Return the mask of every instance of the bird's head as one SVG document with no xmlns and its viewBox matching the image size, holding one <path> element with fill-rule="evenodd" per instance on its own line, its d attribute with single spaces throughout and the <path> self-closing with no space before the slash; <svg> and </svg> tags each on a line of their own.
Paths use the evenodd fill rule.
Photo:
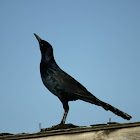
<svg viewBox="0 0 140 140">
<path fill-rule="evenodd" d="M 45 58 L 49 60 L 52 56 L 53 58 L 53 49 L 51 45 L 46 41 L 41 39 L 39 36 L 34 33 L 34 34 L 38 41 L 40 46 L 40 50 L 43 58 Z"/>
</svg>

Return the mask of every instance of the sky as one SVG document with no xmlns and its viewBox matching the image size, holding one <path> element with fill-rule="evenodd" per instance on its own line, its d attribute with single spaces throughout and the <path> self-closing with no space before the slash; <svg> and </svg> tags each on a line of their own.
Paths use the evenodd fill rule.
<svg viewBox="0 0 140 140">
<path fill-rule="evenodd" d="M 39 131 L 39 122 L 42 128 L 47 128 L 59 124 L 62 118 L 63 112 L 62 104 L 57 97 L 48 91 L 41 81 L 40 72 L 40 62 L 41 56 L 38 42 L 33 34 L 34 32 L 43 39 L 47 41 L 53 46 L 55 59 L 58 65 L 66 72 L 77 80 L 83 85 L 94 95 L 101 100 L 114 106 L 131 115 L 132 119 L 128 121 L 120 117 L 115 115 L 109 111 L 106 111 L 102 108 L 79 100 L 77 101 L 69 102 L 70 109 L 67 118 L 66 123 L 70 123 L 81 126 L 89 126 L 93 124 L 98 124 L 107 123 L 110 117 L 112 122 L 125 123 L 140 121 L 140 35 L 140 0 L 72 0 L 68 1 L 64 0 L 1 0 L 0 3 L 0 86 L 0 133 L 11 133 L 15 134 L 20 133 L 31 133 Z"/>
</svg>

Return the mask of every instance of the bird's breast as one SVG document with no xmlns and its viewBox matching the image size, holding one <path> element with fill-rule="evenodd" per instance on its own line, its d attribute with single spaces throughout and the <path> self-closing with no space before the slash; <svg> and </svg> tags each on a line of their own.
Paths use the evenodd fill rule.
<svg viewBox="0 0 140 140">
<path fill-rule="evenodd" d="M 52 75 L 52 72 L 48 71 L 50 72 L 46 71 L 45 73 L 41 73 L 41 77 L 43 82 L 47 89 L 55 95 L 59 97 L 60 95 L 61 97 L 61 93 L 58 92 L 61 92 L 57 90 L 58 88 L 57 89 L 58 84 L 57 86 L 58 83 L 52 78 L 53 73 Z"/>
</svg>

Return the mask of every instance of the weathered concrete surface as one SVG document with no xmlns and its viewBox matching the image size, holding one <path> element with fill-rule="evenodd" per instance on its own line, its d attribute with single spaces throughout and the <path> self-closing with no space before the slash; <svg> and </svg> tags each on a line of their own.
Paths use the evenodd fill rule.
<svg viewBox="0 0 140 140">
<path fill-rule="evenodd" d="M 97 126 L 87 127 L 83 127 L 67 129 L 59 130 L 44 131 L 36 133 L 28 134 L 21 134 L 5 136 L 0 136 L 0 139 L 6 140 L 15 139 L 13 140 L 19 139 L 38 140 L 140 140 L 140 122 L 137 122 L 133 123 L 117 124 L 107 125 Z"/>
<path fill-rule="evenodd" d="M 30 139 L 31 140 L 140 140 L 140 127 L 135 127 L 133 128 L 125 128 L 114 130 L 105 130 L 89 132 L 74 134 L 69 134 L 61 135 L 46 137 Z"/>
</svg>

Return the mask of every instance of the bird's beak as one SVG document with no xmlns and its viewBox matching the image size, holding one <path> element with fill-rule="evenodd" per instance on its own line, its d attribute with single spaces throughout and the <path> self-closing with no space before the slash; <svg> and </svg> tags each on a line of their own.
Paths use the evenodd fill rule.
<svg viewBox="0 0 140 140">
<path fill-rule="evenodd" d="M 41 42 L 41 38 L 37 35 L 34 33 L 34 34 L 37 39 L 40 44 Z"/>
</svg>

